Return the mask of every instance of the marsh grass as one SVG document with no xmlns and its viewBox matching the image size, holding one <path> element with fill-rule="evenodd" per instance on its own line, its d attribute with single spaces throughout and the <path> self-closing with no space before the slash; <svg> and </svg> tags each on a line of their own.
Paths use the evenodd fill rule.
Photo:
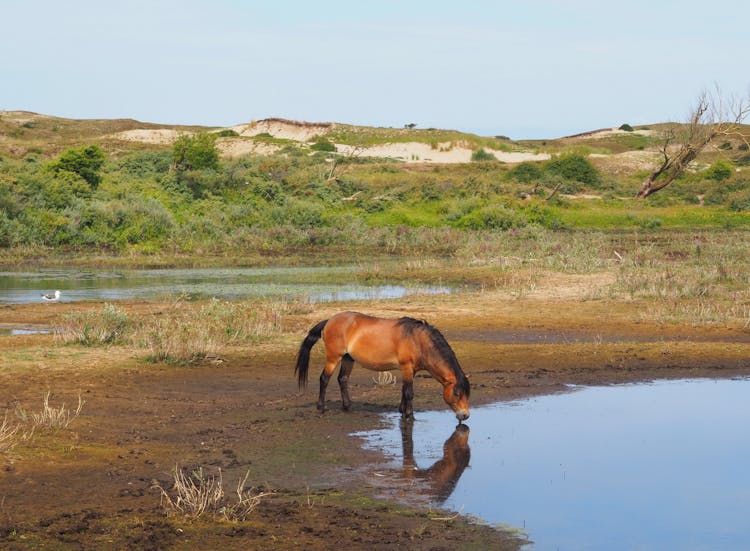
<svg viewBox="0 0 750 551">
<path fill-rule="evenodd" d="M 649 310 L 649 315 L 659 321 L 670 321 L 700 325 L 724 323 L 732 323 L 748 328 L 750 316 L 750 272 L 747 268 L 747 259 L 750 254 L 750 244 L 743 233 L 726 232 L 688 236 L 667 241 L 643 243 L 622 255 L 616 281 L 613 287 L 615 296 L 622 295 L 630 299 L 641 299 L 650 300 L 654 307 Z"/>
<path fill-rule="evenodd" d="M 222 472 L 220 468 L 217 475 L 212 475 L 205 473 L 202 467 L 187 473 L 176 464 L 173 474 L 175 482 L 169 492 L 159 485 L 155 487 L 161 491 L 161 504 L 169 515 L 180 515 L 195 519 L 199 518 L 207 514 L 232 521 L 245 520 L 250 513 L 261 503 L 262 498 L 270 494 L 266 492 L 256 492 L 246 487 L 249 471 L 239 480 L 235 491 L 237 500 L 230 500 L 224 493 Z"/>
<path fill-rule="evenodd" d="M 127 336 L 132 327 L 127 313 L 117 306 L 106 302 L 102 309 L 97 312 L 75 312 L 65 316 L 62 326 L 58 327 L 56 332 L 64 342 L 82 344 L 86 346 L 90 346 L 122 342 Z"/>
<path fill-rule="evenodd" d="M 306 306 L 297 301 L 277 300 L 273 301 L 231 302 L 214 299 L 196 308 L 179 302 L 163 315 L 144 322 L 135 337 L 136 342 L 150 351 L 149 359 L 181 365 L 193 364 L 210 359 L 217 359 L 229 346 L 255 343 L 280 333 L 282 329 L 282 318 L 287 314 L 306 310 Z"/>
</svg>

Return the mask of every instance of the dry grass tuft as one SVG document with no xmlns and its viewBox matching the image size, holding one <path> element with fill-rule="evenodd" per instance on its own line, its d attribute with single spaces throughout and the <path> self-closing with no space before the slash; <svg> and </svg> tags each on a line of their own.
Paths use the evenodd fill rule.
<svg viewBox="0 0 750 551">
<path fill-rule="evenodd" d="M 239 482 L 236 489 L 237 501 L 232 502 L 226 497 L 223 488 L 223 476 L 220 468 L 217 476 L 206 475 L 201 467 L 187 475 L 177 464 L 174 471 L 174 483 L 171 493 L 160 486 L 156 486 L 161 492 L 161 504 L 166 509 L 168 514 L 177 514 L 192 518 L 198 518 L 204 515 L 209 514 L 229 520 L 244 520 L 260 503 L 262 499 L 270 493 L 256 493 L 245 487 L 249 474 L 249 470 Z"/>
<path fill-rule="evenodd" d="M 13 426 L 8 422 L 7 415 L 7 411 L 1 424 L 0 425 L 0 453 L 5 453 L 13 449 L 20 439 L 19 428 L 17 425 Z"/>
<path fill-rule="evenodd" d="M 32 423 L 32 431 L 38 428 L 55 430 L 66 429 L 72 421 L 79 417 L 85 402 L 79 393 L 77 409 L 73 410 L 67 409 L 64 403 L 58 408 L 50 406 L 49 401 L 51 392 L 49 390 L 44 397 L 42 411 L 30 414 L 25 410 L 17 407 L 16 414 L 23 421 Z"/>
<path fill-rule="evenodd" d="M 397 380 L 396 376 L 389 371 L 380 371 L 377 377 L 372 378 L 375 383 L 380 386 L 391 385 L 395 384 Z"/>
</svg>

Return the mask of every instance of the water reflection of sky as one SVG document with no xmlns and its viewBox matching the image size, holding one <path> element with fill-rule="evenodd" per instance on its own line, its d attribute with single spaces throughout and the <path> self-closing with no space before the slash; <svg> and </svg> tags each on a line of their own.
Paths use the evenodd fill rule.
<svg viewBox="0 0 750 551">
<path fill-rule="evenodd" d="M 471 461 L 445 505 L 493 522 L 525 529 L 537 550 L 622 549 L 747 549 L 750 541 L 750 429 L 746 426 L 750 413 L 750 380 L 692 380 L 578 389 L 570 393 L 474 409 L 469 420 Z M 444 439 L 454 424 L 452 412 L 418 412 L 413 434 L 416 463 L 428 464 L 441 454 Z M 399 455 L 401 436 L 394 416 L 392 429 L 370 434 L 370 443 Z"/>
<path fill-rule="evenodd" d="M 443 286 L 415 286 L 318 283 L 332 277 L 339 280 L 354 272 L 355 267 L 303 267 L 299 268 L 264 268 L 113 270 L 51 269 L 21 272 L 0 272 L 0 303 L 18 303 L 39 302 L 42 294 L 58 289 L 62 291 L 62 302 L 86 300 L 156 299 L 187 294 L 193 296 L 235 299 L 264 296 L 302 298 L 314 302 L 362 299 L 378 299 L 397 298 L 414 293 L 448 293 L 451 289 Z"/>
</svg>

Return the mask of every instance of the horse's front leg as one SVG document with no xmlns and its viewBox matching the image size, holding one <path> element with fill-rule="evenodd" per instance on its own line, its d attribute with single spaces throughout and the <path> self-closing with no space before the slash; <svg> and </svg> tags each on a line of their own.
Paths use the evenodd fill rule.
<svg viewBox="0 0 750 551">
<path fill-rule="evenodd" d="M 342 357 L 338 379 L 342 400 L 342 406 L 344 411 L 349 411 L 351 406 L 351 401 L 348 389 L 348 381 L 354 365 L 354 361 L 352 357 L 347 354 Z"/>
<path fill-rule="evenodd" d="M 320 413 L 325 412 L 325 399 L 326 389 L 331 376 L 338 362 L 338 358 L 327 358 L 325 367 L 320 376 L 320 385 L 319 396 L 317 404 L 317 408 Z"/>
<path fill-rule="evenodd" d="M 412 405 L 414 394 L 413 380 L 414 374 L 412 369 L 402 366 L 402 396 L 399 408 L 399 411 L 404 419 L 408 419 L 413 417 L 413 405 Z"/>
</svg>

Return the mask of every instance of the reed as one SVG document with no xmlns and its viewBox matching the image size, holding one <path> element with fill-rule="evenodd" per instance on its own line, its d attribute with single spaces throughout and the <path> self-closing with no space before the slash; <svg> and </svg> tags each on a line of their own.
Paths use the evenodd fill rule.
<svg viewBox="0 0 750 551">
<path fill-rule="evenodd" d="M 221 468 L 216 476 L 205 473 L 202 466 L 188 474 L 176 464 L 173 475 L 174 482 L 170 492 L 159 485 L 155 486 L 161 491 L 161 504 L 165 509 L 168 515 L 180 515 L 195 519 L 207 514 L 233 521 L 243 521 L 261 503 L 262 498 L 271 494 L 264 492 L 256 492 L 246 487 L 249 471 L 239 480 L 235 491 L 236 495 L 236 501 L 230 500 L 225 494 L 223 487 L 223 478 Z"/>
</svg>

